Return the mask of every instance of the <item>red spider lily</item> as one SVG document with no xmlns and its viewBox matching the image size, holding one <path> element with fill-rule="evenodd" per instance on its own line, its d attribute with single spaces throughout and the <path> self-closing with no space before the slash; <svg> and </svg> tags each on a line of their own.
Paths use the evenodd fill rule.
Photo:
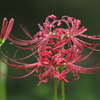
<svg viewBox="0 0 100 100">
<path fill-rule="evenodd" d="M 11 20 L 10 19 L 9 24 L 7 18 L 4 18 L 3 21 L 1 32 L 0 37 L 0 45 L 1 47 L 3 43 L 4 45 L 4 43 L 8 37 L 12 29 L 14 23 L 14 19 L 12 17 Z"/>
<path fill-rule="evenodd" d="M 90 55 L 93 51 L 92 50 L 89 54 L 82 58 L 81 53 L 80 55 L 80 51 L 77 47 L 73 46 L 73 47 L 66 50 L 67 49 L 62 49 L 58 52 L 60 53 L 54 53 L 53 54 L 54 50 L 52 47 L 48 46 L 44 48 L 42 52 L 39 52 L 38 56 L 37 57 L 38 62 L 31 64 L 22 63 L 17 61 L 13 59 L 8 58 L 8 57 L 1 52 L 5 57 L 14 63 L 16 64 L 14 64 L 6 63 L 6 62 L 2 60 L 4 59 L 0 59 L 2 61 L 5 63 L 10 66 L 14 68 L 21 69 L 25 69 L 28 73 L 29 74 L 19 77 L 10 77 L 13 78 L 22 78 L 27 76 L 30 75 L 38 76 L 39 78 L 39 82 L 38 86 L 41 82 L 48 82 L 48 78 L 52 78 L 51 79 L 56 77 L 57 78 L 61 81 L 63 81 L 68 82 L 67 78 L 66 80 L 67 74 L 67 73 L 72 72 L 76 77 L 74 79 L 75 81 L 79 79 L 80 78 L 79 73 L 89 74 L 93 74 L 98 72 L 100 71 L 100 67 L 96 67 L 99 63 L 93 67 L 89 68 L 85 68 L 77 65 L 75 63 L 85 60 L 86 58 L 90 56 Z M 63 69 L 63 70 L 61 73 L 60 70 L 62 67 Z"/>
<path fill-rule="evenodd" d="M 58 20 L 56 16 L 52 15 L 51 15 L 49 16 L 48 16 L 43 24 L 43 28 L 39 23 L 38 25 L 40 29 L 40 31 L 36 33 L 36 35 L 34 37 L 30 36 L 30 35 L 26 29 L 25 29 L 21 26 L 23 31 L 24 31 L 27 36 L 30 37 L 31 40 L 22 40 L 17 38 L 13 36 L 11 36 L 10 35 L 9 40 L 15 44 L 15 46 L 19 48 L 19 49 L 23 49 L 27 50 L 28 49 L 33 50 L 38 48 L 42 48 L 46 46 L 47 45 L 52 44 L 54 46 L 55 50 L 55 52 L 59 51 L 56 49 L 59 49 L 66 44 L 68 44 L 69 47 L 73 45 L 76 45 L 78 48 L 83 49 L 85 47 L 96 51 L 100 51 L 100 50 L 96 49 L 93 49 L 97 46 L 100 45 L 100 43 L 94 43 L 94 41 L 99 40 L 100 40 L 100 35 L 94 36 L 84 35 L 83 33 L 88 29 L 83 26 L 83 27 L 79 29 L 80 25 L 81 25 L 81 21 L 76 19 L 72 17 L 64 16 L 59 20 Z M 83 37 L 88 39 L 92 39 L 94 40 L 93 43 L 89 43 L 82 40 L 77 37 L 78 36 Z M 65 23 L 67 27 L 68 28 L 62 28 L 62 22 L 63 23 Z M 48 20 L 51 19 L 52 19 L 52 21 Z M 58 26 L 61 27 L 61 28 L 58 28 Z M 34 54 L 34 53 L 30 55 L 30 56 Z M 27 47 L 22 47 L 25 46 Z"/>
<path fill-rule="evenodd" d="M 22 29 L 25 33 L 30 39 L 28 40 L 22 40 L 10 35 L 8 39 L 12 42 L 13 42 L 16 47 L 18 47 L 18 51 L 20 49 L 30 50 L 34 51 L 29 55 L 25 57 L 17 59 L 12 59 L 8 57 L 0 51 L 0 53 L 4 55 L 7 59 L 8 59 L 13 63 L 7 63 L 2 59 L 0 57 L 0 61 L 1 61 L 10 66 L 14 68 L 21 69 L 25 69 L 28 73 L 27 75 L 20 77 L 14 77 L 17 78 L 22 78 L 27 76 L 31 74 L 39 77 L 39 84 L 42 82 L 48 82 L 48 79 L 51 78 L 57 78 L 61 81 L 69 82 L 68 81 L 66 78 L 67 77 L 67 73 L 71 72 L 76 76 L 74 79 L 74 80 L 78 80 L 80 76 L 79 77 L 79 73 L 89 74 L 93 74 L 100 71 L 100 67 L 95 67 L 100 64 L 99 63 L 89 68 L 86 68 L 76 65 L 77 62 L 80 62 L 88 58 L 93 52 L 94 51 L 100 51 L 100 50 L 96 49 L 97 46 L 100 45 L 99 43 L 89 43 L 82 40 L 77 37 L 78 36 L 84 37 L 84 38 L 96 40 L 100 40 L 100 35 L 96 36 L 92 36 L 84 35 L 82 34 L 88 29 L 83 26 L 83 27 L 79 29 L 81 22 L 81 21 L 76 19 L 72 17 L 64 16 L 59 20 L 58 20 L 56 16 L 52 15 L 48 16 L 43 24 L 43 28 L 39 23 L 38 25 L 40 29 L 40 31 L 36 33 L 37 34 L 33 37 L 29 34 L 27 30 L 22 27 Z M 21 61 L 28 58 L 33 55 L 35 55 L 37 62 L 32 64 L 22 63 Z M 82 53 L 84 49 L 84 47 L 91 49 L 91 52 L 89 53 L 84 57 L 83 58 L 81 53 Z M 68 28 L 62 28 L 62 24 L 65 23 L 67 27 Z M 63 71 L 61 72 L 60 70 L 62 67 Z M 66 48 L 67 45 L 67 49 L 63 49 Z M 52 21 L 48 20 L 51 19 Z M 37 54 L 34 53 L 38 52 L 37 53 Z"/>
</svg>

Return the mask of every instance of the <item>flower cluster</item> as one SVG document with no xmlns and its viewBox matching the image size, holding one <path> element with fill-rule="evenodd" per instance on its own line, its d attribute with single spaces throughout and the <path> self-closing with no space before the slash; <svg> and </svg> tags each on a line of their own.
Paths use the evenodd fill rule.
<svg viewBox="0 0 100 100">
<path fill-rule="evenodd" d="M 27 75 L 20 77 L 14 77 L 17 78 L 22 78 L 27 76 L 31 74 L 39 77 L 39 84 L 42 82 L 48 82 L 48 79 L 51 78 L 51 79 L 56 77 L 57 78 L 61 81 L 69 82 L 68 81 L 66 78 L 67 76 L 66 74 L 70 72 L 72 72 L 75 76 L 74 81 L 78 80 L 80 78 L 79 73 L 89 74 L 93 74 L 98 72 L 100 71 L 100 67 L 96 67 L 99 63 L 94 66 L 95 67 L 85 68 L 74 63 L 80 62 L 88 58 L 93 52 L 94 51 L 100 51 L 100 50 L 95 48 L 100 45 L 99 43 L 92 42 L 94 43 L 89 43 L 80 39 L 79 37 L 88 38 L 86 39 L 91 39 L 94 41 L 100 40 L 100 35 L 94 36 L 84 35 L 83 33 L 88 29 L 84 27 L 84 26 L 80 28 L 81 22 L 80 20 L 76 19 L 73 17 L 64 16 L 60 19 L 56 19 L 58 18 L 54 15 L 49 15 L 51 16 L 48 16 L 42 26 L 39 23 L 38 25 L 40 29 L 40 31 L 36 33 L 36 34 L 33 38 L 26 29 L 22 27 L 22 29 L 25 33 L 30 39 L 28 40 L 22 40 L 15 37 L 11 35 L 7 38 L 19 49 L 28 50 L 32 50 L 32 53 L 29 55 L 22 58 L 16 59 L 12 59 L 8 57 L 0 51 L 6 58 L 13 62 L 14 63 L 9 63 L 5 62 L 1 57 L 0 60 L 2 61 L 8 65 L 14 68 L 23 69 L 27 69 L 25 70 L 29 73 Z M 37 61 L 36 63 L 30 64 L 19 62 L 21 61 L 28 58 L 32 56 L 33 55 L 36 57 Z M 90 54 L 89 52 L 85 57 L 82 57 L 82 55 L 84 48 L 87 48 L 91 50 Z"/>
</svg>

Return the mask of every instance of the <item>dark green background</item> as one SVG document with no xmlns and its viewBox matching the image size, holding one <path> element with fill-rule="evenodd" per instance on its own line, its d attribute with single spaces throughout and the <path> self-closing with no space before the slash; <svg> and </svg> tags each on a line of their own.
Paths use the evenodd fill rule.
<svg viewBox="0 0 100 100">
<path fill-rule="evenodd" d="M 42 24 L 47 16 L 51 14 L 55 15 L 59 18 L 61 18 L 61 16 L 66 15 L 79 19 L 82 21 L 82 25 L 88 28 L 88 30 L 85 34 L 91 35 L 100 34 L 100 0 L 0 0 L 0 25 L 2 24 L 2 20 L 5 16 L 9 19 L 13 17 L 15 19 L 15 23 L 11 34 L 19 38 L 24 39 L 26 38 L 24 34 L 19 25 L 20 24 L 27 27 L 27 28 L 32 36 L 37 32 L 39 31 L 39 29 L 37 25 L 38 23 Z M 38 78 L 33 76 L 30 76 L 23 79 L 13 79 L 7 78 L 7 100 L 53 100 L 53 80 L 51 80 L 47 83 L 43 83 L 39 86 L 37 86 L 38 82 Z M 76 82 L 72 81 L 73 77 L 74 76 L 70 73 L 69 72 L 68 77 L 70 81 L 69 83 L 65 83 L 66 96 L 66 100 L 99 100 L 100 98 L 100 73 L 99 73 L 92 75 L 88 75 L 80 74 L 81 78 Z M 14 46 L 9 44 L 9 40 L 2 46 L 2 50 L 4 50 L 4 52 L 8 52 L 7 54 L 12 57 L 14 54 L 15 50 Z M 89 59 L 85 61 L 84 66 L 85 67 L 91 67 L 95 62 L 99 61 L 99 53 L 94 53 L 94 55 Z M 20 76 L 25 74 L 25 71 L 16 71 L 8 66 L 8 75 L 15 76 Z M 60 85 L 58 91 L 59 100 L 61 100 L 60 97 Z M 30 58 L 31 62 L 35 62 L 35 58 Z M 27 53 L 22 52 L 21 53 L 23 57 Z"/>
</svg>

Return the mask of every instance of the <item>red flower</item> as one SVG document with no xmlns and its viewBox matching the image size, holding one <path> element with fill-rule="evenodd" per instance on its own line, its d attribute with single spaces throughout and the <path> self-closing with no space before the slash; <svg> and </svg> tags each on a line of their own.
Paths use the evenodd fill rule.
<svg viewBox="0 0 100 100">
<path fill-rule="evenodd" d="M 43 24 L 43 28 L 39 23 L 38 25 L 40 29 L 40 31 L 36 33 L 37 34 L 33 37 L 29 34 L 27 30 L 22 27 L 22 29 L 25 33 L 30 39 L 28 40 L 22 40 L 10 35 L 8 39 L 12 42 L 13 42 L 16 47 L 18 47 L 18 51 L 20 49 L 30 50 L 34 51 L 29 55 L 25 57 L 17 59 L 12 59 L 8 57 L 0 51 L 0 53 L 4 55 L 7 59 L 8 59 L 13 63 L 7 63 L 2 59 L 0 58 L 1 61 L 14 68 L 23 69 L 25 69 L 28 73 L 27 75 L 19 77 L 14 77 L 17 78 L 22 78 L 32 74 L 32 75 L 40 77 L 39 78 L 39 84 L 42 82 L 48 82 L 48 79 L 51 78 L 51 79 L 55 77 L 62 81 L 68 82 L 67 78 L 66 80 L 67 74 L 67 73 L 71 72 L 76 76 L 74 79 L 75 81 L 79 79 L 79 73 L 89 74 L 93 74 L 100 71 L 100 67 L 96 67 L 99 63 L 89 68 L 85 68 L 76 64 L 78 62 L 80 62 L 88 58 L 93 52 L 94 51 L 100 51 L 100 50 L 96 49 L 96 47 L 100 45 L 99 43 L 89 43 L 82 40 L 78 38 L 80 36 L 88 39 L 99 40 L 100 40 L 100 35 L 96 36 L 92 36 L 84 35 L 82 34 L 88 29 L 83 26 L 83 27 L 79 29 L 81 22 L 81 21 L 76 19 L 72 17 L 64 16 L 59 20 L 58 20 L 56 16 L 52 15 L 48 16 Z M 28 58 L 33 55 L 35 55 L 37 62 L 32 64 L 22 63 L 22 59 L 23 60 Z M 89 53 L 84 57 L 83 58 L 81 53 L 82 53 L 84 49 L 84 47 L 91 49 L 91 52 Z M 68 28 L 62 28 L 62 24 L 65 23 L 67 27 Z M 61 70 L 61 69 L 63 69 L 62 73 Z"/>
<path fill-rule="evenodd" d="M 96 44 L 93 40 L 93 43 L 90 43 L 87 42 L 80 39 L 77 36 L 83 37 L 88 39 L 99 40 L 100 40 L 100 35 L 96 36 L 91 36 L 82 34 L 88 29 L 83 26 L 83 27 L 79 29 L 80 25 L 81 25 L 81 21 L 74 18 L 73 17 L 63 16 L 62 19 L 58 20 L 56 16 L 52 15 L 51 15 L 49 16 L 48 16 L 43 24 L 43 28 L 39 23 L 38 25 L 40 29 L 40 31 L 36 33 L 36 35 L 34 37 L 30 36 L 30 35 L 27 30 L 22 27 L 22 28 L 25 33 L 31 40 L 23 40 L 13 37 L 15 36 L 11 36 L 10 35 L 9 40 L 15 44 L 17 45 L 14 45 L 20 49 L 27 49 L 25 50 L 29 49 L 33 50 L 37 48 L 41 48 L 45 47 L 45 46 L 50 44 L 54 46 L 55 50 L 55 52 L 57 52 L 59 48 L 60 48 L 66 44 L 68 44 L 68 48 L 69 47 L 73 45 L 76 45 L 78 48 L 83 49 L 85 47 L 86 47 L 93 50 L 98 51 L 100 51 L 100 50 L 96 49 L 93 49 L 97 46 L 100 45 L 100 44 Z M 64 23 L 65 23 L 67 27 L 68 28 L 62 28 L 62 25 Z M 48 20 L 51 19 L 52 19 L 52 21 Z M 61 28 L 57 28 L 60 27 L 61 27 Z M 24 46 L 26 47 L 23 47 Z"/>
<path fill-rule="evenodd" d="M 0 37 L 0 45 L 1 47 L 4 42 L 5 42 L 9 35 L 12 29 L 14 23 L 14 19 L 12 18 L 9 22 L 9 24 L 7 18 L 4 18 L 3 21 L 1 32 Z"/>
<path fill-rule="evenodd" d="M 88 56 L 89 58 L 90 54 L 94 51 L 91 51 L 89 54 L 82 58 L 81 54 L 79 49 L 75 46 L 72 47 L 67 49 L 68 50 L 64 49 L 62 49 L 58 52 L 60 53 L 54 53 L 53 48 L 49 46 L 48 46 L 44 48 L 42 52 L 39 52 L 37 57 L 36 57 L 38 61 L 38 62 L 31 64 L 22 63 L 9 58 L 1 52 L 6 58 L 13 62 L 13 64 L 6 63 L 6 62 L 1 59 L 0 60 L 7 64 L 8 65 L 14 68 L 21 69 L 25 69 L 28 73 L 29 74 L 19 77 L 10 77 L 13 78 L 22 78 L 27 76 L 30 75 L 38 76 L 39 78 L 39 82 L 38 86 L 41 82 L 48 82 L 48 79 L 51 78 L 51 79 L 55 77 L 59 79 L 61 81 L 69 82 L 68 81 L 66 78 L 67 77 L 67 73 L 72 72 L 76 77 L 74 79 L 74 81 L 78 80 L 80 78 L 79 73 L 89 74 L 93 74 L 98 72 L 100 71 L 100 67 L 97 67 L 85 68 L 75 64 L 75 63 L 85 60 Z M 61 72 L 60 70 L 62 67 L 63 71 Z"/>
</svg>

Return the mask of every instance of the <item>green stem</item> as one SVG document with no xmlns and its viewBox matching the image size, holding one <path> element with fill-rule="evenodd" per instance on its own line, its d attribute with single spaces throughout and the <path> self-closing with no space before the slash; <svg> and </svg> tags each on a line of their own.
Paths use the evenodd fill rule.
<svg viewBox="0 0 100 100">
<path fill-rule="evenodd" d="M 57 78 L 54 78 L 54 100 L 57 100 Z"/>
<path fill-rule="evenodd" d="M 0 75 L 0 100 L 6 100 L 6 77 L 2 75 Z M 5 63 L 0 62 L 0 72 L 6 75 L 7 73 L 7 65 L 3 64 Z"/>
<path fill-rule="evenodd" d="M 61 81 L 61 96 L 62 100 L 65 100 L 65 90 L 64 85 L 64 81 Z"/>
<path fill-rule="evenodd" d="M 65 90 L 64 81 L 61 81 L 61 96 L 62 100 L 65 100 Z M 63 67 L 61 67 L 61 73 L 63 71 Z"/>
</svg>

